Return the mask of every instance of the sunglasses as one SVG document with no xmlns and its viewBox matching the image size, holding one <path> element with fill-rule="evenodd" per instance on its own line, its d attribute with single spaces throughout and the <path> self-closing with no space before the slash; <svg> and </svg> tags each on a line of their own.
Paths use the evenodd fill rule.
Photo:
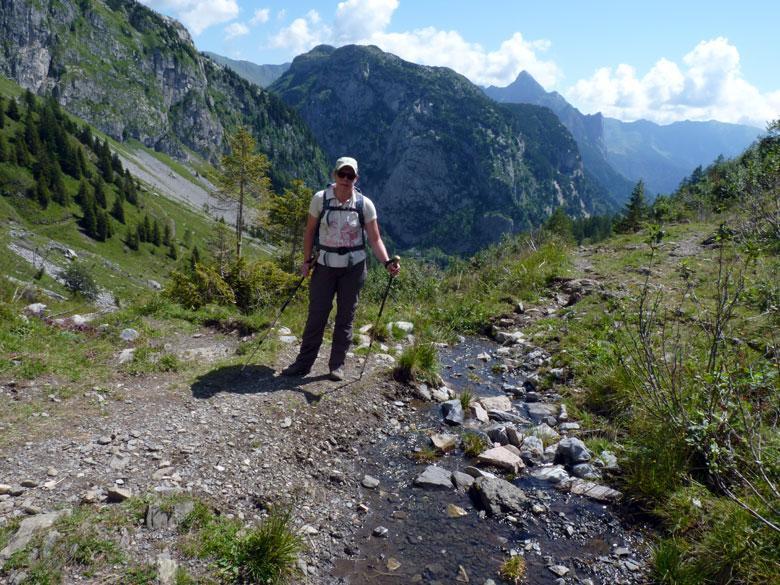
<svg viewBox="0 0 780 585">
<path fill-rule="evenodd" d="M 337 174 L 338 177 L 343 179 L 347 179 L 351 181 L 355 180 L 356 176 L 357 175 L 353 173 L 348 171 L 338 171 Z"/>
</svg>

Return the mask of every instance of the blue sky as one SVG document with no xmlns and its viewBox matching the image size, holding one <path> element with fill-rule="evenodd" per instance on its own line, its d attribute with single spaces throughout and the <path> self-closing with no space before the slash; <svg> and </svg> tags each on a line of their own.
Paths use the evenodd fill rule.
<svg viewBox="0 0 780 585">
<path fill-rule="evenodd" d="M 624 120 L 649 119 L 663 124 L 685 119 L 746 123 L 761 127 L 769 120 L 780 117 L 780 41 L 777 24 L 780 20 L 780 2 L 745 0 L 740 2 L 668 0 L 638 2 L 606 0 L 555 1 L 463 0 L 306 0 L 294 2 L 253 0 L 140 0 L 145 4 L 180 21 L 188 28 L 198 49 L 260 64 L 287 62 L 321 42 L 338 46 L 349 43 L 372 44 L 412 62 L 450 67 L 481 85 L 507 85 L 525 68 L 548 90 L 558 91 L 584 113 L 600 112 Z"/>
</svg>

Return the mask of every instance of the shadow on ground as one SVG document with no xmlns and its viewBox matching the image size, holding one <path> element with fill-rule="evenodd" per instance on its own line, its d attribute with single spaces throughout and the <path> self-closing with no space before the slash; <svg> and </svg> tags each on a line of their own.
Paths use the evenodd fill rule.
<svg viewBox="0 0 780 585">
<path fill-rule="evenodd" d="M 242 366 L 234 365 L 215 369 L 199 377 L 191 387 L 193 397 L 197 399 L 209 399 L 221 392 L 241 394 L 271 393 L 286 390 L 302 393 L 308 404 L 317 402 L 330 392 L 327 391 L 317 394 L 307 390 L 302 386 L 327 380 L 327 375 L 304 377 L 290 377 L 276 376 L 274 370 L 266 366 L 248 366 L 242 370 Z"/>
</svg>

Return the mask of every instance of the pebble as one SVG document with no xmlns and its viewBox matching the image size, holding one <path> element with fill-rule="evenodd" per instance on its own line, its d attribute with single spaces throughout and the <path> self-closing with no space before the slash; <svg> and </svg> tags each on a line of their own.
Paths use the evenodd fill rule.
<svg viewBox="0 0 780 585">
<path fill-rule="evenodd" d="M 361 483 L 365 488 L 370 489 L 374 489 L 380 485 L 380 481 L 377 479 L 369 475 L 365 475 L 362 480 Z"/>
<path fill-rule="evenodd" d="M 386 527 L 382 526 L 378 526 L 374 528 L 372 532 L 373 536 L 381 538 L 386 538 L 388 534 L 389 530 Z"/>
</svg>

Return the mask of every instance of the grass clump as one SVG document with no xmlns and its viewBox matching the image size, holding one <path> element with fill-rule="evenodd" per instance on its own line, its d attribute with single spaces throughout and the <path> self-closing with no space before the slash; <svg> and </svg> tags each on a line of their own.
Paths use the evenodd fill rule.
<svg viewBox="0 0 780 585">
<path fill-rule="evenodd" d="M 461 436 L 461 440 L 464 454 L 471 457 L 475 457 L 490 447 L 489 443 L 485 438 L 485 437 L 479 434 L 471 432 L 464 432 Z"/>
<path fill-rule="evenodd" d="M 506 560 L 499 569 L 499 576 L 506 581 L 514 585 L 519 585 L 525 576 L 526 570 L 526 565 L 524 557 L 517 555 Z"/>
<path fill-rule="evenodd" d="M 464 412 L 467 412 L 469 407 L 471 403 L 474 398 L 474 392 L 470 389 L 466 388 L 460 393 L 459 398 L 460 403 L 462 408 Z"/>
<path fill-rule="evenodd" d="M 437 450 L 433 448 L 428 446 L 424 446 L 412 451 L 411 455 L 414 460 L 419 463 L 431 463 L 435 461 L 439 458 L 440 454 Z"/>
<path fill-rule="evenodd" d="M 393 377 L 398 381 L 405 383 L 417 381 L 427 382 L 433 384 L 438 381 L 439 371 L 438 351 L 433 343 L 425 342 L 415 342 L 404 350 L 396 366 L 393 371 Z"/>
<path fill-rule="evenodd" d="M 304 546 L 302 538 L 293 530 L 291 512 L 287 510 L 272 510 L 269 516 L 257 527 L 245 528 L 240 522 L 215 515 L 202 503 L 196 502 L 195 508 L 180 526 L 180 531 L 187 532 L 186 552 L 201 558 L 209 559 L 222 581 L 233 583 L 260 583 L 272 585 L 285 585 L 297 574 L 296 561 Z"/>
</svg>

